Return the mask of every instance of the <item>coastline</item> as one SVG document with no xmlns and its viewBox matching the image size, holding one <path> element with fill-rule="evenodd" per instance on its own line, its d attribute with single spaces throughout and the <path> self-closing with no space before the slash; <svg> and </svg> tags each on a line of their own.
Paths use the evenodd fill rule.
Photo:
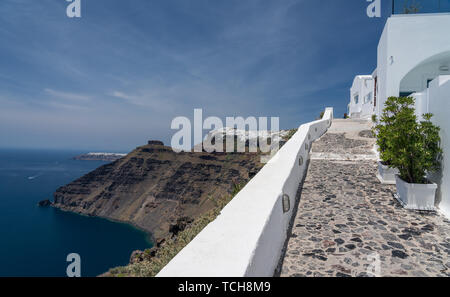
<svg viewBox="0 0 450 297">
<path fill-rule="evenodd" d="M 61 208 L 57 206 L 55 206 L 53 202 L 50 207 L 55 210 L 60 211 L 64 213 L 68 213 L 77 215 L 90 218 L 97 218 L 105 220 L 110 222 L 115 223 L 126 225 L 146 234 L 145 239 L 150 245 L 151 246 L 147 248 L 151 248 L 155 246 L 155 239 L 150 231 L 143 228 L 131 222 L 118 220 L 102 216 L 92 215 L 90 215 L 70 210 Z"/>
</svg>

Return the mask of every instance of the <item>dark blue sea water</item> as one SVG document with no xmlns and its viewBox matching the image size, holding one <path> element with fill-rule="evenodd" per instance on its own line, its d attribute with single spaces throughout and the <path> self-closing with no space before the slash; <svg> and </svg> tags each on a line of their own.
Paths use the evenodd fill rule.
<svg viewBox="0 0 450 297">
<path fill-rule="evenodd" d="M 66 276 L 66 256 L 71 253 L 78 253 L 81 257 L 81 276 L 95 276 L 104 272 L 113 267 L 127 264 L 132 251 L 138 249 L 144 249 L 151 246 L 148 236 L 143 232 L 128 225 L 97 218 L 91 218 L 61 211 L 51 208 L 39 208 L 36 204 L 42 199 L 52 199 L 52 193 L 60 186 L 66 184 L 104 164 L 104 162 L 71 160 L 78 152 L 23 150 L 0 150 L 0 276 Z"/>
</svg>

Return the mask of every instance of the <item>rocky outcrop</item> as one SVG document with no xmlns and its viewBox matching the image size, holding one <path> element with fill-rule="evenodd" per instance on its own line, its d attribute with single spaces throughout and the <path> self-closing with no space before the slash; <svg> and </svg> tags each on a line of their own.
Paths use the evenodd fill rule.
<svg viewBox="0 0 450 297">
<path fill-rule="evenodd" d="M 231 194 L 235 185 L 245 182 L 255 175 L 262 166 L 259 154 L 245 153 L 236 154 L 216 153 L 175 153 L 171 148 L 152 141 L 151 144 L 140 147 L 124 157 L 111 163 L 104 165 L 69 184 L 58 189 L 54 194 L 54 206 L 63 210 L 130 223 L 151 233 L 156 241 L 178 232 L 194 219 L 216 206 L 218 201 Z"/>
<path fill-rule="evenodd" d="M 148 145 L 159 145 L 164 146 L 164 143 L 162 141 L 154 140 L 150 140 L 149 142 L 148 140 Z"/>
<path fill-rule="evenodd" d="M 38 203 L 38 206 L 41 207 L 48 207 L 52 205 L 52 202 L 51 201 L 47 199 L 48 200 L 43 200 Z"/>
</svg>

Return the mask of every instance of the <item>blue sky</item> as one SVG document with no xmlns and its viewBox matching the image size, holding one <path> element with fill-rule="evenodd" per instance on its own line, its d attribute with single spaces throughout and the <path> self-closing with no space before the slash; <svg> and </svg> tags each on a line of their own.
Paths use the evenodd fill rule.
<svg viewBox="0 0 450 297">
<path fill-rule="evenodd" d="M 82 19 L 69 19 L 64 12 L 68 3 L 64 0 L 0 0 L 0 147 L 53 148 L 67 148 L 89 150 L 129 151 L 151 139 L 160 139 L 168 143 L 174 132 L 169 126 L 175 116 L 193 117 L 193 108 L 203 108 L 205 116 L 279 116 L 281 128 L 292 128 L 315 118 L 327 106 L 334 106 L 336 117 L 342 117 L 346 109 L 351 83 L 355 74 L 370 74 L 376 66 L 376 50 L 390 1 L 383 0 L 383 19 L 369 19 L 366 15 L 367 1 L 361 0 L 82 0 Z"/>
</svg>

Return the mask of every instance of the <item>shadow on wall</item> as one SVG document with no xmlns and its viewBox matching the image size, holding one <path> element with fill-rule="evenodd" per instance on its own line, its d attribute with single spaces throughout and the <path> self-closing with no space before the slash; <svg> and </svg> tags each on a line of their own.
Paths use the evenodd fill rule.
<svg viewBox="0 0 450 297">
<path fill-rule="evenodd" d="M 429 173 L 428 175 L 428 179 L 432 181 L 438 185 L 435 198 L 435 205 L 438 209 L 438 207 L 442 201 L 442 191 L 441 187 L 443 178 L 443 174 L 444 166 L 443 164 L 441 170 L 437 171 L 433 173 Z"/>
</svg>

